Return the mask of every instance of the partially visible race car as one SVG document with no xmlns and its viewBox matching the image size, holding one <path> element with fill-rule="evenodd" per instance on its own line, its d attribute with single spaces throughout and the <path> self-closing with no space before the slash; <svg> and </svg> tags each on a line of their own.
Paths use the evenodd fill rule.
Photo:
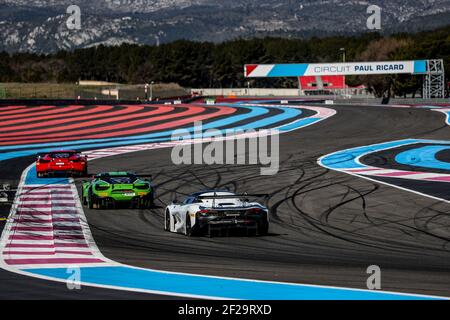
<svg viewBox="0 0 450 320">
<path fill-rule="evenodd" d="M 150 180 L 146 179 L 142 179 L 132 173 L 126 172 L 109 172 L 97 174 L 92 181 L 83 182 L 82 189 L 82 203 L 92 209 L 102 209 L 115 208 L 122 204 L 127 204 L 133 208 L 145 209 L 153 206 L 155 193 Z"/>
<path fill-rule="evenodd" d="M 46 153 L 39 154 L 37 155 L 36 166 L 37 177 L 43 177 L 59 175 L 76 176 L 86 176 L 88 171 L 88 167 L 87 156 L 83 155 L 79 152 L 74 150 L 60 150 Z"/>
<path fill-rule="evenodd" d="M 206 234 L 211 237 L 216 234 L 222 235 L 232 230 L 239 229 L 245 231 L 247 235 L 267 235 L 269 228 L 269 212 L 266 207 L 256 202 L 249 202 L 248 198 L 253 197 L 259 197 L 265 195 L 253 195 L 247 194 L 239 195 L 229 191 L 213 190 L 192 193 L 181 203 L 176 200 L 165 208 L 165 230 L 170 232 L 179 233 L 189 236 Z"/>
</svg>

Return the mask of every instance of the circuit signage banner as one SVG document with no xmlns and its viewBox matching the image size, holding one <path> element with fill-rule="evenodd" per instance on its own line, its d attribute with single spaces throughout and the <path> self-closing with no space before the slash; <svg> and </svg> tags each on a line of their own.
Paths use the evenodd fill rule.
<svg viewBox="0 0 450 320">
<path fill-rule="evenodd" d="M 247 64 L 244 71 L 246 77 L 290 77 L 313 76 L 351 75 L 364 75 L 387 74 L 422 74 L 427 72 L 427 60 L 415 60 L 413 61 L 393 61 L 371 62 L 332 63 L 302 64 Z"/>
</svg>

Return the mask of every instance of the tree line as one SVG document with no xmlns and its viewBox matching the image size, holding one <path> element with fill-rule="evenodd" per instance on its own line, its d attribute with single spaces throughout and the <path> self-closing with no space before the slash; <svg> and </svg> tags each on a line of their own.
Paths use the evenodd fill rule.
<svg viewBox="0 0 450 320">
<path fill-rule="evenodd" d="M 424 59 L 444 59 L 446 68 L 450 75 L 450 26 L 433 31 L 411 34 L 398 34 L 386 36 L 376 33 L 370 33 L 349 37 L 341 36 L 304 39 L 268 38 L 239 39 L 222 43 L 198 42 L 182 40 L 156 46 L 125 44 L 118 46 L 100 46 L 70 51 L 64 51 L 43 55 L 28 53 L 0 53 L 0 82 L 46 82 L 71 83 L 81 80 L 96 80 L 130 84 L 156 82 L 175 82 L 186 87 L 202 87 L 223 88 L 247 86 L 249 80 L 252 87 L 296 87 L 296 79 L 245 79 L 242 65 L 249 63 L 292 63 L 333 62 L 342 60 L 340 48 L 345 48 L 347 61 L 403 60 Z M 421 77 L 414 77 L 407 75 L 396 75 L 392 76 L 348 77 L 351 85 L 366 84 L 374 94 L 381 95 L 390 89 L 397 96 L 416 93 L 421 89 Z"/>
</svg>

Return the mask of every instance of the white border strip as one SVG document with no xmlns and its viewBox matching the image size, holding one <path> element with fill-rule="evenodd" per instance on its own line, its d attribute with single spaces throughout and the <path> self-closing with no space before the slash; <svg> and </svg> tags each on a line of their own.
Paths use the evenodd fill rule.
<svg viewBox="0 0 450 320">
<path fill-rule="evenodd" d="M 349 151 L 358 147 L 353 147 L 328 154 L 321 157 L 317 160 L 317 164 L 327 169 L 335 171 L 344 173 L 355 177 L 362 178 L 374 182 L 399 189 L 405 191 L 413 193 L 429 198 L 436 200 L 445 202 L 450 204 L 450 200 L 444 199 L 430 195 L 417 191 L 378 180 L 370 177 L 364 174 L 360 174 L 352 172 L 346 171 L 355 168 L 342 169 L 338 169 L 327 166 L 321 161 L 325 158 L 341 152 Z M 359 161 L 360 158 L 371 153 L 397 148 L 400 146 L 395 146 L 386 148 L 378 149 L 375 151 L 369 151 L 355 158 L 355 162 L 368 168 L 370 168 Z M 419 143 L 417 141 L 413 142 L 405 143 L 403 146 Z M 381 143 L 361 146 L 360 147 L 370 147 L 375 146 Z M 404 140 L 402 140 L 388 141 L 391 142 L 400 142 Z M 434 182 L 428 180 L 419 180 L 423 181 Z M 391 177 L 394 178 L 401 178 L 399 177 Z M 377 168 L 381 170 L 383 168 Z M 415 180 L 414 178 L 410 180 Z M 403 139 L 406 141 L 407 139 Z"/>
</svg>

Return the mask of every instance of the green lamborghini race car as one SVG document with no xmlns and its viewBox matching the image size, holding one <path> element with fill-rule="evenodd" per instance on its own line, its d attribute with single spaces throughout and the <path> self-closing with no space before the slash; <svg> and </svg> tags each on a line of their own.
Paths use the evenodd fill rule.
<svg viewBox="0 0 450 320">
<path fill-rule="evenodd" d="M 110 172 L 97 174 L 91 182 L 83 182 L 82 189 L 82 203 L 92 209 L 104 209 L 115 208 L 123 204 L 127 204 L 134 208 L 144 209 L 152 207 L 154 203 L 154 189 L 149 179 L 142 179 L 131 173 L 125 172 Z"/>
</svg>

